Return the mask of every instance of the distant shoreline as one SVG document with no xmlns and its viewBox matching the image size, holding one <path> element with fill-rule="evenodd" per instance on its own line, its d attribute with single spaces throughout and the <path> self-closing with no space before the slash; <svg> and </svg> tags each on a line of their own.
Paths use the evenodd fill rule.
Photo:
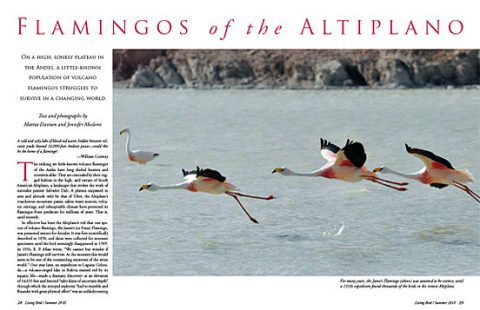
<svg viewBox="0 0 480 310">
<path fill-rule="evenodd" d="M 480 84 L 460 86 L 455 86 L 449 85 L 417 87 L 405 87 L 401 86 L 397 87 L 377 86 L 326 86 L 305 88 L 297 87 L 287 87 L 283 86 L 275 87 L 257 87 L 253 85 L 244 85 L 230 86 L 222 85 L 200 86 L 202 87 L 193 86 L 189 87 L 185 86 L 150 87 L 140 87 L 131 85 L 131 80 L 124 80 L 113 82 L 113 89 L 147 89 L 170 90 L 200 90 L 204 91 L 227 90 L 290 90 L 294 91 L 311 90 L 323 91 L 346 90 L 458 90 L 462 89 L 467 90 L 480 90 Z"/>
<path fill-rule="evenodd" d="M 161 88 L 182 89 L 186 88 L 199 89 L 284 89 L 307 90 L 342 89 L 406 89 L 424 88 L 428 89 L 445 88 L 480 88 L 480 50 L 475 50 L 114 50 L 113 59 L 113 88 Z"/>
</svg>

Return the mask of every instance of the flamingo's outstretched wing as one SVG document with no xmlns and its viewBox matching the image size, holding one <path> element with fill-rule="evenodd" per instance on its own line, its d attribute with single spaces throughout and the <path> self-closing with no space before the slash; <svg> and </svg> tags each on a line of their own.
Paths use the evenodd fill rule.
<svg viewBox="0 0 480 310">
<path fill-rule="evenodd" d="M 437 169 L 454 169 L 451 163 L 447 160 L 443 158 L 438 156 L 431 152 L 426 150 L 414 148 L 412 148 L 406 144 L 405 143 L 406 151 L 409 153 L 423 161 L 427 168 L 428 169 L 434 168 Z"/>
<path fill-rule="evenodd" d="M 198 166 L 197 165 L 196 170 L 187 171 L 183 169 L 182 168 L 182 172 L 185 178 L 188 175 L 194 175 L 197 177 L 203 177 L 212 179 L 216 180 L 220 182 L 224 182 L 226 179 L 221 173 L 215 170 L 209 168 L 203 169 L 202 169 Z"/>
<path fill-rule="evenodd" d="M 329 162 L 335 161 L 337 158 L 337 154 L 340 150 L 340 148 L 336 145 L 322 138 L 320 138 L 320 152 L 323 157 Z"/>
</svg>

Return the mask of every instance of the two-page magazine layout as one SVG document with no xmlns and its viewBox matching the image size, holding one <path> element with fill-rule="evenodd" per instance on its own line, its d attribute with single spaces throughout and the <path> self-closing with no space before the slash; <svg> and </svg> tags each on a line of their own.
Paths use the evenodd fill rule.
<svg viewBox="0 0 480 310">
<path fill-rule="evenodd" d="M 2 11 L 1 29 L 4 40 L 2 139 L 1 309 L 270 309 L 479 309 L 478 293 L 480 269 L 480 43 L 480 25 L 473 2 L 442 3 L 361 1 L 327 2 L 303 1 L 278 3 L 205 1 L 101 3 L 89 0 L 77 4 L 57 1 L 12 3 Z"/>
</svg>

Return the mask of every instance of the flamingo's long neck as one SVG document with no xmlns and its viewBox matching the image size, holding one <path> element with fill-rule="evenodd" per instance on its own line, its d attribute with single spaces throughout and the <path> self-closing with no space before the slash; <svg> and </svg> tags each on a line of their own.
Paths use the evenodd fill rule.
<svg viewBox="0 0 480 310">
<path fill-rule="evenodd" d="M 397 175 L 404 178 L 415 180 L 417 180 L 417 181 L 421 179 L 421 176 L 423 172 L 423 170 L 419 171 L 419 172 L 407 174 L 405 173 L 398 172 L 389 168 L 385 169 L 381 172 Z"/>
<path fill-rule="evenodd" d="M 154 191 L 162 190 L 179 189 L 187 189 L 189 184 L 188 182 L 184 182 L 180 183 L 171 185 L 161 185 L 151 184 L 149 190 Z"/>
<path fill-rule="evenodd" d="M 130 132 L 127 131 L 126 134 L 127 134 L 126 145 L 126 150 L 127 154 L 130 154 Z"/>
<path fill-rule="evenodd" d="M 286 174 L 284 175 L 291 176 L 298 176 L 315 177 L 319 176 L 318 170 L 310 172 L 299 172 L 291 171 L 291 170 Z"/>
</svg>

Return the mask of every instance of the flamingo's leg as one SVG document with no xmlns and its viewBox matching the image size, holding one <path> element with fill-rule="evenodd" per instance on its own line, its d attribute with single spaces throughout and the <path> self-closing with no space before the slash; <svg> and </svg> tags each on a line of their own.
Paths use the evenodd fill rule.
<svg viewBox="0 0 480 310">
<path fill-rule="evenodd" d="M 226 194 L 232 197 L 237 201 L 239 205 L 246 214 L 250 220 L 254 223 L 258 224 L 258 221 L 251 216 L 242 204 L 236 195 L 237 194 L 235 194 L 231 192 L 226 192 Z"/>
</svg>

